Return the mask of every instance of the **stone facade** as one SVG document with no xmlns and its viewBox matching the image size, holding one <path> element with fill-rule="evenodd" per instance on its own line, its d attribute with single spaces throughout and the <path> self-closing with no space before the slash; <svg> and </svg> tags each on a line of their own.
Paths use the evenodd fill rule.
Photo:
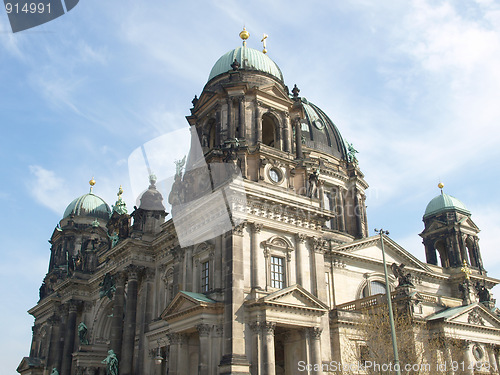
<svg viewBox="0 0 500 375">
<path fill-rule="evenodd" d="M 360 322 L 370 307 L 385 305 L 385 287 L 380 236 L 369 237 L 364 196 L 368 186 L 353 154 L 335 126 L 320 109 L 299 96 L 296 86 L 291 94 L 280 78 L 258 69 L 235 65 L 208 82 L 187 117 L 194 144 L 200 144 L 201 153 L 192 147 L 183 172 L 179 169 L 169 198 L 173 212 L 167 215 L 153 177 L 140 205 L 129 216 L 120 198 L 108 217 L 103 209 L 69 211 L 52 235 L 51 262 L 36 305 L 28 312 L 35 317 L 31 350 L 18 367 L 20 374 L 49 374 L 54 367 L 62 374 L 106 374 L 103 360 L 112 349 L 119 359 L 120 374 L 211 374 L 277 374 L 328 373 L 328 363 L 350 362 L 360 353 L 349 354 L 347 348 L 359 348 L 369 334 Z M 500 344 L 500 321 L 488 290 L 500 281 L 487 276 L 481 262 L 476 229 L 468 215 L 443 223 L 438 216 L 427 220 L 423 235 L 428 263 L 422 262 L 386 236 L 384 242 L 388 264 L 403 265 L 412 286 L 398 286 L 397 276 L 388 277 L 396 306 L 408 306 L 407 312 L 423 332 L 463 341 L 463 356 L 455 359 L 469 364 L 482 363 L 496 369 Z M 214 224 L 229 214 L 231 229 L 213 236 Z M 80 340 L 79 323 L 86 325 L 88 342 Z M 437 265 L 434 244 L 438 242 L 443 267 Z M 325 364 L 303 372 L 298 364 Z M 450 358 L 454 353 L 436 350 L 436 358 Z M 223 206 L 214 196 L 223 191 Z M 231 183 L 237 174 L 239 183 Z M 455 262 L 452 254 L 461 254 Z M 465 260 L 467 273 L 461 269 Z"/>
</svg>

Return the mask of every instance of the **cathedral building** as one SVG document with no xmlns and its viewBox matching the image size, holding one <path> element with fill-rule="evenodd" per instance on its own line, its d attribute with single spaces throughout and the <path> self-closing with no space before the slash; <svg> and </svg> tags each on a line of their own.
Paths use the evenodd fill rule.
<svg viewBox="0 0 500 375">
<path fill-rule="evenodd" d="M 385 234 L 369 236 L 365 203 L 367 184 L 359 167 L 354 147 L 345 141 L 336 125 L 320 108 L 302 96 L 296 84 L 290 91 L 277 64 L 266 53 L 247 47 L 248 31 L 242 30 L 243 45 L 224 54 L 216 62 L 199 97 L 195 96 L 188 120 L 193 140 L 184 160 L 176 161 L 177 170 L 169 196 L 162 196 L 151 172 L 149 188 L 142 193 L 139 204 L 129 213 L 119 189 L 117 202 L 111 207 L 94 192 L 94 179 L 89 192 L 70 202 L 51 238 L 49 270 L 41 285 L 39 302 L 28 312 L 35 318 L 31 347 L 17 369 L 20 374 L 44 375 L 53 374 L 167 374 L 171 375 L 371 373 L 365 367 L 339 373 L 333 365 L 370 363 L 372 332 L 363 317 L 384 306 L 389 291 L 396 311 L 403 311 L 422 335 L 413 335 L 410 345 L 418 361 L 461 364 L 456 369 L 446 368 L 448 374 L 498 373 L 500 338 L 500 320 L 489 290 L 500 281 L 487 275 L 481 256 L 477 227 L 464 203 L 442 191 L 425 207 L 422 251 L 427 262 L 419 260 Z M 441 343 L 454 342 L 458 352 L 445 344 L 423 352 L 427 338 L 440 338 Z M 390 275 L 385 283 L 383 250 Z M 166 213 L 166 200 L 173 207 Z"/>
</svg>

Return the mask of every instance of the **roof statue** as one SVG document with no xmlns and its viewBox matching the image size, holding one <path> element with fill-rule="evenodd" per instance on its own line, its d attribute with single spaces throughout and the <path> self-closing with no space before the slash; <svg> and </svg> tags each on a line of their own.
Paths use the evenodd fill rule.
<svg viewBox="0 0 500 375">
<path fill-rule="evenodd" d="M 115 282 L 113 277 L 110 273 L 106 273 L 103 280 L 99 285 L 101 287 L 100 292 L 100 298 L 102 298 L 106 296 L 111 300 L 113 297 L 113 295 L 116 290 Z"/>
<path fill-rule="evenodd" d="M 182 174 L 182 170 L 185 164 L 186 160 L 186 155 L 185 155 L 182 160 L 175 160 L 174 162 L 176 166 L 176 171 L 175 176 L 181 176 Z"/>
<path fill-rule="evenodd" d="M 118 375 L 118 365 L 119 367 L 118 359 L 116 355 L 113 350 L 109 350 L 108 352 L 108 356 L 101 362 L 106 365 L 106 375 Z"/>
<path fill-rule="evenodd" d="M 88 329 L 84 322 L 80 322 L 80 323 L 78 326 L 78 333 L 79 341 L 81 345 L 88 345 L 89 343 L 87 336 L 88 330 Z"/>
<path fill-rule="evenodd" d="M 350 162 L 356 165 L 358 164 L 358 161 L 355 155 L 358 153 L 359 153 L 354 147 L 352 143 L 349 143 L 347 142 L 348 155 L 347 156 L 348 162 Z"/>
<path fill-rule="evenodd" d="M 409 286 L 414 287 L 414 286 L 411 280 L 412 276 L 411 273 L 407 272 L 405 274 L 404 267 L 405 269 L 405 264 L 401 263 L 399 266 L 395 263 L 394 262 L 391 266 L 392 271 L 394 275 L 398 280 L 398 286 Z"/>
</svg>

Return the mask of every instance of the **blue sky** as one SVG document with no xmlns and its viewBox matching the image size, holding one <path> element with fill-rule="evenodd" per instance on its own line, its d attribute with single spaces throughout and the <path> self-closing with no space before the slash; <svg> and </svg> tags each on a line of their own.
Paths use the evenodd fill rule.
<svg viewBox="0 0 500 375">
<path fill-rule="evenodd" d="M 426 204 L 440 192 L 435 185 L 443 179 L 447 193 L 461 199 L 472 212 L 472 218 L 481 229 L 480 242 L 484 264 L 490 276 L 500 277 L 500 254 L 495 236 L 500 232 L 499 210 L 500 107 L 500 7 L 498 2 L 484 0 L 468 1 L 300 1 L 223 1 L 147 2 L 82 0 L 70 13 L 39 27 L 12 35 L 5 12 L 0 11 L 0 108 L 1 144 L 0 226 L 2 233 L 0 280 L 2 303 L 0 311 L 0 362 L 4 373 L 13 374 L 21 359 L 29 353 L 32 319 L 26 312 L 38 301 L 38 288 L 47 270 L 50 248 L 47 242 L 69 201 L 88 191 L 88 180 L 95 175 L 95 192 L 112 205 L 121 184 L 129 207 L 133 207 L 127 161 L 134 149 L 163 134 L 186 126 L 193 95 L 200 94 L 213 64 L 222 54 L 240 45 L 238 34 L 244 23 L 251 35 L 247 45 L 260 50 L 262 33 L 268 34 L 268 55 L 281 67 L 287 86 L 299 85 L 302 95 L 323 109 L 334 121 L 345 138 L 356 146 L 361 168 L 370 186 L 367 200 L 370 231 L 381 226 L 391 231 L 391 237 L 423 261 L 424 253 L 418 233 L 423 230 L 422 217 Z"/>
</svg>

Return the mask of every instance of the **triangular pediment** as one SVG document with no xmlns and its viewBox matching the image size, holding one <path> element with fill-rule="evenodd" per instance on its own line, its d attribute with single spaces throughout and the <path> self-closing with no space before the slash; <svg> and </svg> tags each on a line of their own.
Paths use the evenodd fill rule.
<svg viewBox="0 0 500 375">
<path fill-rule="evenodd" d="M 262 87 L 258 90 L 262 93 L 268 94 L 269 95 L 283 100 L 290 101 L 290 99 L 286 93 L 275 85 L 271 85 L 266 87 Z"/>
<path fill-rule="evenodd" d="M 203 294 L 181 291 L 174 297 L 174 298 L 170 304 L 166 308 L 161 315 L 162 319 L 163 318 L 177 314 L 187 312 L 197 308 L 201 308 L 216 304 L 216 301 L 212 300 L 204 295 Z"/>
<path fill-rule="evenodd" d="M 342 253 L 349 253 L 350 256 L 356 256 L 360 261 L 373 262 L 382 262 L 382 250 L 380 236 L 374 236 L 339 246 L 333 249 L 334 251 Z M 391 263 L 403 264 L 407 267 L 425 272 L 429 272 L 431 271 L 429 267 L 390 238 L 384 236 L 384 246 L 386 259 L 386 263 L 390 265 Z"/>
<path fill-rule="evenodd" d="M 34 368 L 41 368 L 43 367 L 42 362 L 39 358 L 28 357 L 24 357 L 18 366 L 16 371 L 20 373 Z"/>
<path fill-rule="evenodd" d="M 260 299 L 259 302 L 270 305 L 276 305 L 293 308 L 297 308 L 319 310 L 328 310 L 328 306 L 307 291 L 299 285 L 294 285 L 270 294 Z"/>
<path fill-rule="evenodd" d="M 483 306 L 481 303 L 475 303 L 471 305 L 445 309 L 427 318 L 430 321 L 442 319 L 444 322 L 464 325 L 471 325 L 476 326 L 479 328 L 489 328 L 500 329 L 500 319 Z"/>
<path fill-rule="evenodd" d="M 492 314 L 480 304 L 473 304 L 469 308 L 453 317 L 447 319 L 448 322 L 466 324 L 470 324 L 475 325 L 480 327 L 491 328 L 500 328 L 500 320 Z"/>
</svg>

